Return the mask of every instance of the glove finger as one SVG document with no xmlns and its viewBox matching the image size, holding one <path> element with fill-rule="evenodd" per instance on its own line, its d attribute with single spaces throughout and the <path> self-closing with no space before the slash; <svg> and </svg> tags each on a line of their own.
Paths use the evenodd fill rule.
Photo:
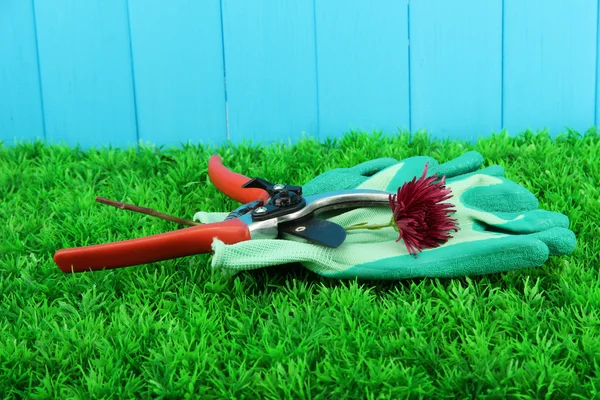
<svg viewBox="0 0 600 400">
<path fill-rule="evenodd" d="M 556 212 L 544 210 L 532 210 L 527 212 L 517 213 L 513 213 L 499 212 L 495 213 L 476 211 L 470 211 L 471 217 L 485 224 L 485 225 L 474 224 L 473 229 L 477 230 L 482 229 L 487 231 L 509 233 L 525 234 L 541 232 L 555 228 L 569 228 L 569 219 L 566 215 Z"/>
<path fill-rule="evenodd" d="M 550 256 L 560 256 L 570 254 L 573 252 L 576 246 L 576 238 L 575 233 L 568 228 L 568 220 L 564 215 L 541 210 L 537 210 L 540 214 L 540 218 L 541 222 L 536 229 L 529 233 L 522 233 L 518 237 L 523 237 L 527 236 L 532 237 L 543 242 L 549 249 Z M 502 233 L 499 231 L 492 232 L 486 229 L 487 227 L 483 224 L 476 222 L 473 226 L 474 231 L 483 232 L 487 234 L 492 234 L 498 237 L 502 237 L 511 233 Z M 537 211 L 531 211 L 532 215 Z M 547 214 L 545 217 L 541 214 Z M 557 225 L 553 226 L 547 227 L 550 225 Z M 548 220 L 553 219 L 553 221 Z"/>
<path fill-rule="evenodd" d="M 456 179 L 446 184 L 451 188 L 453 193 L 460 194 L 458 201 L 466 207 L 479 210 L 493 212 L 520 212 L 537 209 L 539 202 L 533 193 L 516 183 L 502 177 L 490 175 L 486 173 L 475 173 L 464 178 Z M 500 173 L 500 167 L 490 167 L 492 173 Z"/>
<path fill-rule="evenodd" d="M 222 222 L 230 214 L 226 212 L 197 212 L 193 217 L 193 221 L 203 223 L 207 223 Z"/>
<path fill-rule="evenodd" d="M 531 235 L 520 236 L 510 235 L 503 235 L 495 239 L 485 241 L 485 245 L 479 246 L 474 246 L 474 242 L 468 242 L 432 249 L 419 254 L 417 258 L 407 254 L 385 258 L 374 261 L 356 265 L 342 270 L 329 270 L 321 274 L 332 278 L 345 279 L 403 279 L 429 277 L 434 278 L 450 278 L 466 276 L 473 276 L 504 272 L 514 270 L 541 266 L 548 258 L 550 254 L 548 246 L 542 241 Z M 318 265 L 311 263 L 306 263 L 306 267 L 320 274 Z"/>
<path fill-rule="evenodd" d="M 350 168 L 350 170 L 357 174 L 362 176 L 369 177 L 381 171 L 382 170 L 398 163 L 399 161 L 393 158 L 380 158 L 378 159 L 370 160 L 359 164 L 355 166 Z"/>
<path fill-rule="evenodd" d="M 353 189 L 364 183 L 372 175 L 393 165 L 398 164 L 398 161 L 392 158 L 380 158 L 373 160 L 367 161 L 350 168 L 338 168 L 329 170 L 317 176 L 303 185 L 303 193 L 307 196 L 331 191 Z"/>
<path fill-rule="evenodd" d="M 451 178 L 478 170 L 484 164 L 484 158 L 478 151 L 470 151 L 458 157 L 440 165 L 438 171 L 438 176 L 446 176 L 447 178 Z"/>
<path fill-rule="evenodd" d="M 428 176 L 435 174 L 441 177 L 445 175 L 447 179 L 454 177 L 477 171 L 482 165 L 484 161 L 483 156 L 479 153 L 475 151 L 470 151 L 452 160 L 440 165 L 437 160 L 427 156 L 417 156 L 406 159 L 402 161 L 403 165 L 393 176 L 386 189 L 389 191 L 395 191 L 405 183 L 411 180 L 415 177 L 421 176 L 426 165 L 428 162 Z M 494 172 L 491 168 L 490 172 Z M 504 171 L 502 169 L 502 176 Z"/>
<path fill-rule="evenodd" d="M 413 178 L 421 176 L 427 163 L 429 163 L 427 177 L 436 174 L 440 177 L 446 175 L 446 178 L 454 177 L 457 179 L 468 173 L 474 173 L 483 163 L 483 157 L 477 152 L 468 152 L 444 164 L 440 165 L 437 160 L 427 156 L 420 156 L 412 157 L 402 161 L 397 167 L 395 166 L 382 171 L 373 178 L 379 181 L 366 182 L 363 188 L 376 189 L 367 185 L 378 183 L 378 189 L 391 192 L 395 192 L 407 182 L 411 181 Z M 503 176 L 504 170 L 499 166 L 495 166 L 479 172 L 485 174 L 492 176 Z M 382 184 L 387 180 L 388 182 L 387 187 Z"/>
<path fill-rule="evenodd" d="M 425 156 L 417 156 L 408 158 L 379 172 L 358 187 L 360 189 L 367 189 L 382 190 L 394 193 L 407 182 L 411 181 L 414 177 L 420 177 L 423 173 L 426 164 L 429 163 L 428 176 L 436 172 L 439 166 L 438 162 L 433 158 Z"/>
<path fill-rule="evenodd" d="M 500 178 L 504 177 L 505 170 L 502 166 L 498 165 L 492 165 L 480 170 L 473 171 L 464 173 L 464 174 L 458 176 L 447 178 L 446 181 L 448 184 L 469 178 L 470 178 L 476 175 L 486 175 L 492 177 L 500 177 Z M 438 175 L 443 176 L 442 173 Z"/>
<path fill-rule="evenodd" d="M 543 242 L 548 246 L 551 256 L 559 256 L 571 254 L 575 250 L 576 244 L 576 237 L 574 232 L 564 227 L 556 227 L 535 233 L 530 235 Z"/>
</svg>

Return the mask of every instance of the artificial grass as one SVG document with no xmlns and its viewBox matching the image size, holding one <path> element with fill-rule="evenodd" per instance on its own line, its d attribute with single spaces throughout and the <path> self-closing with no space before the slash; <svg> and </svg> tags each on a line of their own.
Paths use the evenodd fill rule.
<svg viewBox="0 0 600 400">
<path fill-rule="evenodd" d="M 227 280 L 210 271 L 208 254 L 125 269 L 71 275 L 60 272 L 51 258 L 56 249 L 133 238 L 180 228 L 172 223 L 95 203 L 95 195 L 149 207 L 188 219 L 197 211 L 229 211 L 239 205 L 216 191 L 207 178 L 207 159 L 216 149 L 188 145 L 177 151 L 145 147 L 138 150 L 82 150 L 34 143 L 0 148 L 0 392 L 7 398 L 129 398 L 133 393 L 142 398 L 288 398 L 301 399 L 334 398 L 591 398 L 600 397 L 600 283 L 599 279 L 600 164 L 600 136 L 593 130 L 581 136 L 572 132 L 553 139 L 546 133 L 524 133 L 513 138 L 503 134 L 480 140 L 477 144 L 433 140 L 425 134 L 388 136 L 353 132 L 338 140 L 303 140 L 293 146 L 246 144 L 216 148 L 228 167 L 244 174 L 292 184 L 302 184 L 323 171 L 385 156 L 401 159 L 415 155 L 429 155 L 443 162 L 474 148 L 482 153 L 487 165 L 500 164 L 506 168 L 506 176 L 530 189 L 540 199 L 540 207 L 567 214 L 579 242 L 573 255 L 550 259 L 543 267 L 480 277 L 442 280 L 426 279 L 391 282 L 332 281 L 316 276 L 295 264 L 245 273 Z"/>
</svg>

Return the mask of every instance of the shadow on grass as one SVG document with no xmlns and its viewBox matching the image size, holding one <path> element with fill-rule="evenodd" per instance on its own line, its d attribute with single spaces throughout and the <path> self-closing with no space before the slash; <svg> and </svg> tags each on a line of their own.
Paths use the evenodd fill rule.
<svg viewBox="0 0 600 400">
<path fill-rule="evenodd" d="M 393 291 L 409 294 L 414 291 L 419 291 L 425 286 L 433 285 L 439 288 L 447 289 L 453 283 L 459 283 L 464 287 L 474 284 L 479 285 L 506 288 L 512 285 L 514 272 L 491 274 L 483 276 L 447 278 L 417 278 L 393 280 L 341 279 L 325 277 L 311 271 L 299 263 L 293 263 L 243 272 L 233 279 L 240 279 L 246 288 L 249 295 L 255 295 L 279 291 L 293 281 L 303 282 L 308 286 L 322 286 L 328 288 L 347 288 L 356 283 L 378 295 L 384 296 Z M 521 270 L 521 273 L 527 273 L 527 270 Z"/>
</svg>

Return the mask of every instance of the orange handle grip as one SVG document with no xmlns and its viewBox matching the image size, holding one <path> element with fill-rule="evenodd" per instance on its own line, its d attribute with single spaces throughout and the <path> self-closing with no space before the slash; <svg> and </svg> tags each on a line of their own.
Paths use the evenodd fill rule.
<svg viewBox="0 0 600 400">
<path fill-rule="evenodd" d="M 232 244 L 251 239 L 247 224 L 237 219 L 232 219 L 221 222 L 196 226 L 166 233 L 123 241 L 76 248 L 61 249 L 55 253 L 54 260 L 63 272 L 81 272 L 90 270 L 111 269 L 150 263 L 197 254 L 208 253 L 212 251 L 211 245 L 214 238 L 218 238 L 226 244 Z"/>
<path fill-rule="evenodd" d="M 269 194 L 265 190 L 254 188 L 241 188 L 244 184 L 251 180 L 251 179 L 243 175 L 233 172 L 224 166 L 221 159 L 218 155 L 214 155 L 209 159 L 208 168 L 208 174 L 211 181 L 217 189 L 229 197 L 242 203 L 249 203 L 256 200 L 261 200 L 264 202 L 269 198 Z"/>
</svg>

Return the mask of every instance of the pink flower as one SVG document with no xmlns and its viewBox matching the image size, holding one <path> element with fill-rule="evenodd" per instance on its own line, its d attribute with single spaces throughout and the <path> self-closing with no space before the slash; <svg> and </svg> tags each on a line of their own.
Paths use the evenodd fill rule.
<svg viewBox="0 0 600 400">
<path fill-rule="evenodd" d="M 428 162 L 420 179 L 415 178 L 398 189 L 397 193 L 389 197 L 395 223 L 399 234 L 397 242 L 403 239 L 409 253 L 416 257 L 417 253 L 426 248 L 434 248 L 446 242 L 451 236 L 448 231 L 458 231 L 457 220 L 451 218 L 447 215 L 456 211 L 453 204 L 442 202 L 452 197 L 451 190 L 445 186 L 445 176 L 438 182 L 436 175 L 426 178 L 428 167 Z"/>
</svg>

